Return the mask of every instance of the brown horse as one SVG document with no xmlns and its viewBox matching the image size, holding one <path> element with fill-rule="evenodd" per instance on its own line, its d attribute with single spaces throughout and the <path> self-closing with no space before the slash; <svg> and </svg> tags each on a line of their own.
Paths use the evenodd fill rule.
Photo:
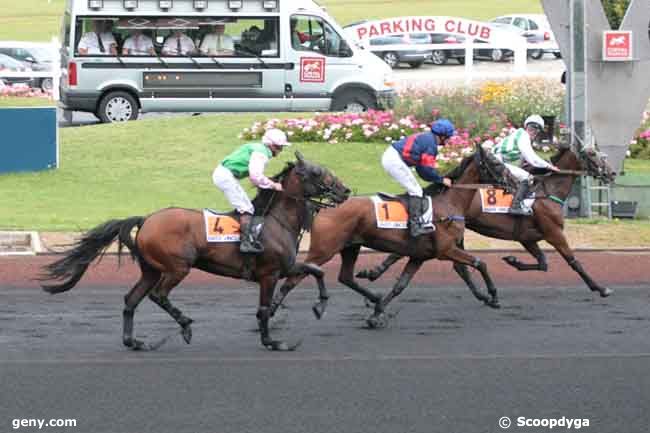
<svg viewBox="0 0 650 433">
<path fill-rule="evenodd" d="M 271 350 L 289 350 L 288 344 L 270 338 L 268 325 L 270 304 L 278 279 L 297 272 L 323 276 L 317 267 L 296 263 L 298 241 L 303 229 L 312 215 L 310 211 L 315 199 L 323 199 L 337 204 L 346 200 L 350 192 L 328 169 L 306 162 L 297 151 L 297 162 L 289 164 L 273 179 L 283 184 L 283 191 L 261 190 L 253 202 L 256 210 L 265 210 L 267 215 L 261 239 L 265 249 L 263 254 L 247 258 L 239 252 L 239 242 L 207 243 L 203 213 L 199 210 L 172 208 L 162 209 L 146 217 L 133 217 L 122 220 L 111 220 L 87 232 L 64 257 L 46 266 L 46 274 L 42 279 L 65 280 L 59 284 L 42 286 L 48 293 L 59 293 L 71 289 L 80 280 L 90 263 L 103 254 L 108 246 L 117 238 L 119 247 L 118 256 L 125 244 L 139 264 L 142 274 L 140 279 L 125 297 L 125 308 L 123 312 L 123 344 L 135 350 L 156 348 L 135 339 L 133 335 L 134 310 L 146 295 L 169 314 L 180 325 L 185 342 L 190 343 L 192 320 L 171 304 L 168 298 L 170 291 L 184 279 L 193 267 L 210 273 L 236 278 L 244 278 L 248 261 L 251 269 L 250 278 L 259 283 L 259 307 L 257 312 L 262 344 Z M 130 231 L 138 226 L 135 242 L 131 237 Z M 327 299 L 325 288 L 321 286 L 321 299 Z"/>
<path fill-rule="evenodd" d="M 553 246 L 562 256 L 573 270 L 577 272 L 592 291 L 598 291 L 602 297 L 609 296 L 613 291 L 596 283 L 587 273 L 574 255 L 563 232 L 564 225 L 563 204 L 570 192 L 576 177 L 583 171 L 605 183 L 613 181 L 615 174 L 602 155 L 594 150 L 579 150 L 577 154 L 563 146 L 551 159 L 554 164 L 563 171 L 559 173 L 550 173 L 538 178 L 535 193 L 536 198 L 533 208 L 534 213 L 529 216 L 513 216 L 506 214 L 494 214 L 482 212 L 479 193 L 475 195 L 472 205 L 466 215 L 466 225 L 469 229 L 489 237 L 520 242 L 529 253 L 538 260 L 536 264 L 523 263 L 513 256 L 502 257 L 504 261 L 518 270 L 523 271 L 534 270 L 547 271 L 548 267 L 545 255 L 539 247 L 537 242 L 544 240 Z M 378 278 L 393 264 L 401 258 L 398 254 L 391 254 L 382 264 L 370 270 L 361 271 L 356 277 L 369 279 L 373 281 Z M 474 284 L 471 279 L 462 278 L 474 292 Z"/>
<path fill-rule="evenodd" d="M 493 306 L 498 306 L 497 292 L 484 262 L 458 247 L 463 238 L 464 216 L 468 211 L 475 193 L 475 186 L 465 185 L 470 188 L 452 188 L 432 197 L 436 230 L 429 235 L 423 235 L 414 240 L 410 236 L 408 230 L 377 228 L 373 200 L 369 197 L 353 197 L 337 208 L 324 210 L 315 217 L 312 228 L 310 248 L 305 262 L 319 266 L 327 262 L 337 253 L 341 255 L 342 263 L 338 279 L 342 283 L 359 293 L 375 305 L 374 314 L 366 320 L 370 327 L 384 326 L 386 318 L 384 311 L 389 302 L 402 292 L 424 261 L 435 258 L 473 267 L 481 273 L 488 290 L 489 298 L 475 291 L 475 296 Z M 354 266 L 362 246 L 406 256 L 409 260 L 393 290 L 383 298 L 360 286 L 354 279 Z M 475 154 L 464 159 L 455 173 L 450 175 L 458 186 L 484 181 L 491 182 L 496 176 L 490 170 L 503 169 L 503 165 L 495 166 L 495 161 L 487 158 L 480 147 Z M 272 315 L 286 296 L 306 275 L 301 273 L 287 279 L 272 303 Z M 431 185 L 424 191 L 428 196 L 437 193 L 439 185 Z M 324 311 L 315 308 L 314 312 L 319 318 Z"/>
</svg>

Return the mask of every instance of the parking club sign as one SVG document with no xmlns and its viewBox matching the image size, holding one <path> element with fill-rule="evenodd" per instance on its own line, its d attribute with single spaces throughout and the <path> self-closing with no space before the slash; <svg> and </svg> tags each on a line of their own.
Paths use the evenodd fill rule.
<svg viewBox="0 0 650 433">
<path fill-rule="evenodd" d="M 632 46 L 632 31 L 603 31 L 603 60 L 608 61 L 629 61 L 633 59 Z"/>
</svg>

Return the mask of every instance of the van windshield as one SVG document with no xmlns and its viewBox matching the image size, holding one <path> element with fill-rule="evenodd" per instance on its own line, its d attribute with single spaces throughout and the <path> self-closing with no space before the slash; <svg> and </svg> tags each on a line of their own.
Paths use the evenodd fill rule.
<svg viewBox="0 0 650 433">
<path fill-rule="evenodd" d="M 78 17 L 75 26 L 76 41 L 75 52 L 78 56 L 159 56 L 186 57 L 248 57 L 252 56 L 267 57 L 279 57 L 278 37 L 279 21 L 278 17 L 248 17 L 244 18 L 222 17 L 138 17 Z"/>
</svg>

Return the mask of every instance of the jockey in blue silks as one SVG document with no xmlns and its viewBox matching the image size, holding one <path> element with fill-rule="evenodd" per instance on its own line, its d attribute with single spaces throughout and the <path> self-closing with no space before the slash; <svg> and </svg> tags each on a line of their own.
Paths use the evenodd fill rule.
<svg viewBox="0 0 650 433">
<path fill-rule="evenodd" d="M 440 176 L 437 170 L 437 164 L 438 146 L 443 145 L 455 132 L 454 126 L 448 119 L 440 119 L 432 124 L 430 132 L 414 134 L 392 143 L 384 153 L 382 157 L 382 164 L 385 170 L 407 191 L 409 198 L 409 224 L 411 236 L 415 237 L 432 231 L 432 227 L 424 227 L 423 215 L 426 210 L 426 202 L 423 196 L 423 190 L 411 170 L 413 166 L 420 177 L 429 182 L 440 183 L 449 187 L 452 183 L 451 179 Z"/>
</svg>

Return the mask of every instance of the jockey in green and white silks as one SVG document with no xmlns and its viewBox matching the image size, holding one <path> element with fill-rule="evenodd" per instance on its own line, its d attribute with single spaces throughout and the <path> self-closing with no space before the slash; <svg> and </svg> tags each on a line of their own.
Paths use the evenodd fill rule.
<svg viewBox="0 0 650 433">
<path fill-rule="evenodd" d="M 544 128 L 544 122 L 540 115 L 531 115 L 524 121 L 524 128 L 520 128 L 505 138 L 498 144 L 492 148 L 492 152 L 499 160 L 505 164 L 508 169 L 520 182 L 520 186 L 513 200 L 512 206 L 510 210 L 511 214 L 528 215 L 529 211 L 522 209 L 521 203 L 528 193 L 529 184 L 532 179 L 532 175 L 519 166 L 522 162 L 526 162 L 536 168 L 547 169 L 553 171 L 560 171 L 557 167 L 537 155 L 532 147 L 532 142 Z"/>
<path fill-rule="evenodd" d="M 273 181 L 264 175 L 264 169 L 270 158 L 278 155 L 284 147 L 290 145 L 284 132 L 278 129 L 268 129 L 262 138 L 262 142 L 248 143 L 239 147 L 225 158 L 213 172 L 213 183 L 221 190 L 240 216 L 240 234 L 241 238 L 240 249 L 242 253 L 262 253 L 262 247 L 257 236 L 261 230 L 261 223 L 259 228 L 252 227 L 251 219 L 254 213 L 254 206 L 238 180 L 248 177 L 253 185 L 262 189 L 272 189 L 282 191 L 282 185 Z"/>
</svg>

